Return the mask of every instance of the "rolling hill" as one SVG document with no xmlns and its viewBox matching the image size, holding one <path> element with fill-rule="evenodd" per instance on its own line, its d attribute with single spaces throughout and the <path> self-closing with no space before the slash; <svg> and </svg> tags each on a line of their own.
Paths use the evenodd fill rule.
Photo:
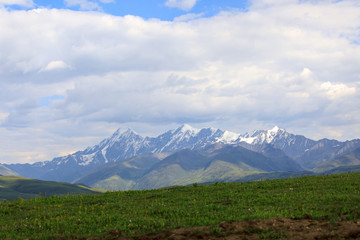
<svg viewBox="0 0 360 240">
<path fill-rule="evenodd" d="M 67 183 L 63 183 L 48 181 L 44 181 L 26 178 L 21 177 L 17 176 L 0 176 L 0 200 L 14 200 L 20 197 L 26 199 L 42 196 L 64 195 L 87 194 L 102 193 L 106 190 L 98 189 L 93 189 L 83 185 L 76 185 Z"/>
</svg>

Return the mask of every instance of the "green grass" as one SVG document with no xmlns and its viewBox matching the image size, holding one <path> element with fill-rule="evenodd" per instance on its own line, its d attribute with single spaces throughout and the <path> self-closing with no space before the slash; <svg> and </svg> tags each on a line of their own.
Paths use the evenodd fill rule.
<svg viewBox="0 0 360 240">
<path fill-rule="evenodd" d="M 111 238 L 108 232 L 112 230 L 119 230 L 125 235 L 133 235 L 173 229 L 180 227 L 205 226 L 213 226 L 221 222 L 276 217 L 300 217 L 305 214 L 311 214 L 315 219 L 326 215 L 334 217 L 341 213 L 354 212 L 348 218 L 359 219 L 360 203 L 360 173 L 350 173 L 348 174 L 321 176 L 311 176 L 298 178 L 239 183 L 217 183 L 212 185 L 177 187 L 147 191 L 108 192 L 103 194 L 40 198 L 29 200 L 6 201 L 0 202 L 0 239 L 10 238 L 15 239 L 52 239 L 58 237 L 70 238 L 74 236 L 80 238 L 94 237 Z M 264 237 L 268 237 L 270 233 L 264 233 Z"/>
</svg>

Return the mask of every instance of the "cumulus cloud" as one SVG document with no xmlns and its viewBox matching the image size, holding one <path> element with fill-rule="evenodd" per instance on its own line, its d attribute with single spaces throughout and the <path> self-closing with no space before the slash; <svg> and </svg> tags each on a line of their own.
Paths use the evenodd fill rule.
<svg viewBox="0 0 360 240">
<path fill-rule="evenodd" d="M 166 6 L 173 8 L 177 8 L 182 10 L 187 11 L 191 10 L 195 5 L 197 1 L 198 0 L 167 0 L 165 3 Z"/>
<path fill-rule="evenodd" d="M 354 87 L 349 87 L 346 85 L 342 83 L 337 83 L 325 82 L 321 84 L 320 88 L 325 91 L 328 96 L 333 99 L 334 99 L 346 96 L 350 96 L 356 93 L 356 88 Z"/>
<path fill-rule="evenodd" d="M 144 19 L 134 16 L 117 17 L 102 13 L 49 9 L 39 9 L 28 11 L 8 11 L 0 8 L 0 109 L 0 145 L 9 140 L 8 148 L 16 150 L 12 146 L 21 146 L 31 159 L 49 160 L 49 156 L 79 150 L 97 142 L 120 126 L 139 127 L 138 132 L 160 132 L 185 122 L 198 127 L 211 126 L 241 132 L 278 125 L 291 131 L 311 137 L 324 137 L 346 139 L 359 137 L 360 111 L 358 107 L 360 81 L 359 77 L 360 47 L 355 40 L 359 40 L 360 15 L 359 6 L 356 1 L 326 2 L 319 3 L 311 1 L 286 1 L 280 4 L 264 0 L 262 7 L 254 2 L 246 12 L 230 11 L 208 18 L 187 16 L 174 22 Z M 41 102 L 50 96 L 64 96 L 45 105 Z M 42 150 L 34 145 L 50 150 L 41 155 L 33 154 L 33 149 Z M 0 153 L 0 162 L 8 158 L 9 154 Z M 71 1 L 79 5 L 89 1 Z M 30 141 L 29 136 L 38 139 Z"/>
</svg>

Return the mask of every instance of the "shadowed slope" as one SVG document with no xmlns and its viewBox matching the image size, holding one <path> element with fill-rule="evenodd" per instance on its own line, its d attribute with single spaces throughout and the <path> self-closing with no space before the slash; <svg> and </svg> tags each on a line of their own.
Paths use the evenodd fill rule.
<svg viewBox="0 0 360 240">
<path fill-rule="evenodd" d="M 0 176 L 0 199 L 11 200 L 18 199 L 19 197 L 27 199 L 38 197 L 40 193 L 42 196 L 46 196 L 74 194 L 89 194 L 100 193 L 105 192 L 105 190 L 97 189 L 93 189 L 83 185 L 77 185 L 66 183 L 53 182 L 49 181 L 44 181 L 33 179 L 26 178 L 15 176 Z"/>
</svg>

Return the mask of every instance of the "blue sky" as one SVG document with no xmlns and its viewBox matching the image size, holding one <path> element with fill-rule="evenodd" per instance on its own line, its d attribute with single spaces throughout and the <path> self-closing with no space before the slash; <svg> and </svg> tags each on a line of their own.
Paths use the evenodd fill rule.
<svg viewBox="0 0 360 240">
<path fill-rule="evenodd" d="M 66 1 L 62 0 L 33 0 L 34 5 L 32 7 L 28 7 L 16 5 L 7 5 L 8 8 L 13 9 L 26 9 L 34 7 L 36 8 L 40 7 L 64 9 L 69 9 L 77 11 L 91 10 L 96 11 L 102 11 L 109 14 L 117 16 L 132 15 L 139 16 L 146 19 L 153 18 L 157 18 L 161 20 L 170 21 L 179 16 L 190 13 L 197 14 L 201 14 L 206 17 L 209 17 L 217 14 L 221 11 L 226 11 L 230 9 L 237 9 L 243 11 L 247 8 L 249 4 L 247 0 L 224 0 L 220 1 L 216 0 L 202 0 L 194 1 L 193 7 L 186 9 L 182 9 L 179 7 L 173 6 L 166 4 L 166 0 L 135 0 L 131 1 L 125 0 L 102 1 L 90 0 L 70 0 Z M 85 4 L 88 3 L 89 8 L 82 8 L 81 3 Z"/>
<path fill-rule="evenodd" d="M 95 145 L 121 127 L 129 127 L 144 136 L 154 136 L 185 123 L 197 128 L 212 127 L 239 133 L 250 132 L 255 129 L 271 129 L 276 125 L 292 133 L 304 135 L 313 139 L 325 138 L 343 140 L 360 138 L 360 34 L 360 9 L 359 0 L 250 0 L 246 1 L 184 0 L 146 0 L 142 1 L 126 0 L 0 0 L 0 147 L 0 163 L 33 162 L 49 160 Z"/>
</svg>

